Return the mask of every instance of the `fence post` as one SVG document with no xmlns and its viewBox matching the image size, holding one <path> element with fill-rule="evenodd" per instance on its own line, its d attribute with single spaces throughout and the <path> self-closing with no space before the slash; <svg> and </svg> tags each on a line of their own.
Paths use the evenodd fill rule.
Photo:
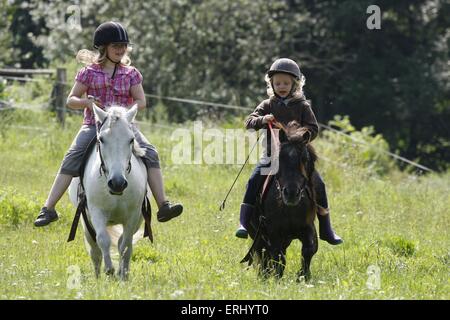
<svg viewBox="0 0 450 320">
<path fill-rule="evenodd" d="M 66 110 L 66 97 L 65 93 L 66 79 L 66 69 L 64 68 L 57 68 L 56 78 L 55 91 L 55 103 L 54 105 L 58 121 L 60 122 L 63 127 L 64 125 Z"/>
</svg>

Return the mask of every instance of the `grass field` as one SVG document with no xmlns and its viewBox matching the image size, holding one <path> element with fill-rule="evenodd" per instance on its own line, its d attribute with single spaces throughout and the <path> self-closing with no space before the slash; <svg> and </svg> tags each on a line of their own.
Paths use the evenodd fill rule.
<svg viewBox="0 0 450 320">
<path fill-rule="evenodd" d="M 63 156 L 81 123 L 81 116 L 68 118 L 65 129 L 60 128 L 49 113 L 30 111 L 3 111 L 0 115 L 0 281 L 0 299 L 372 299 L 450 299 L 450 241 L 448 232 L 450 225 L 450 173 L 419 176 L 400 172 L 384 157 L 337 136 L 323 135 L 313 143 L 322 157 L 318 166 L 327 184 L 334 228 L 345 241 L 343 245 L 333 247 L 322 241 L 311 265 L 312 280 L 307 283 L 295 281 L 300 265 L 300 242 L 294 242 L 288 250 L 285 276 L 279 281 L 258 279 L 256 270 L 239 263 L 250 245 L 250 240 L 245 241 L 234 237 L 239 207 L 252 166 L 247 166 L 231 194 L 224 212 L 219 212 L 218 208 L 239 169 L 239 165 L 176 165 L 171 162 L 171 149 L 175 142 L 170 140 L 171 129 L 144 123 L 141 130 L 158 149 L 161 157 L 167 193 L 170 199 L 184 203 L 185 210 L 181 217 L 167 223 L 153 222 L 155 243 L 143 239 L 137 243 L 132 257 L 130 280 L 124 283 L 102 277 L 97 281 L 79 230 L 75 242 L 66 242 L 74 210 L 66 195 L 58 205 L 61 220 L 44 228 L 35 228 L 32 223 L 44 201 Z M 80 282 L 73 281 L 79 268 Z M 370 274 L 371 270 L 379 270 L 379 276 Z M 364 133 L 354 132 L 355 136 L 364 137 Z M 226 127 L 238 126 L 237 122 Z"/>
</svg>

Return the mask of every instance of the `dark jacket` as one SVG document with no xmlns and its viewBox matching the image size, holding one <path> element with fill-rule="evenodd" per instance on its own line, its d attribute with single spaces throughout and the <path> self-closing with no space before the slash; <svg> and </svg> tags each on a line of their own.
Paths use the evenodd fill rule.
<svg viewBox="0 0 450 320">
<path fill-rule="evenodd" d="M 262 120 L 265 115 L 273 114 L 276 120 L 286 126 L 291 121 L 296 120 L 303 127 L 307 128 L 310 132 L 311 136 L 310 141 L 314 140 L 318 134 L 319 128 L 318 123 L 309 103 L 304 96 L 297 98 L 292 98 L 286 106 L 281 99 L 274 96 L 261 102 L 245 121 L 246 129 L 251 129 L 258 130 L 263 128 L 267 128 L 267 124 L 262 124 Z M 280 135 L 280 143 L 285 139 L 284 135 Z"/>
</svg>

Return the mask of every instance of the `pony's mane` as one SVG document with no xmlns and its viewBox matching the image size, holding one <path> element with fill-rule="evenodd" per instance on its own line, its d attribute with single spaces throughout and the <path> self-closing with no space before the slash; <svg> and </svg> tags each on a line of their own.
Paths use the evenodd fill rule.
<svg viewBox="0 0 450 320">
<path fill-rule="evenodd" d="M 296 145 L 301 145 L 305 146 L 307 151 L 309 155 L 310 161 L 314 164 L 319 158 L 316 151 L 313 146 L 309 142 L 310 134 L 308 130 L 300 125 L 297 121 L 290 121 L 288 125 L 282 128 L 285 133 L 288 140 L 288 143 Z"/>
<path fill-rule="evenodd" d="M 311 144 L 307 144 L 307 151 L 308 151 L 312 161 L 315 163 L 318 159 L 319 158 L 317 153 L 315 149 Z"/>
</svg>

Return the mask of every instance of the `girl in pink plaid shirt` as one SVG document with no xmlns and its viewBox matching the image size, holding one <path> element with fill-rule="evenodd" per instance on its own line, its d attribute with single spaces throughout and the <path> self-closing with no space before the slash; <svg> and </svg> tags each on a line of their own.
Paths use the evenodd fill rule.
<svg viewBox="0 0 450 320">
<path fill-rule="evenodd" d="M 67 189 L 73 177 L 79 176 L 84 154 L 90 142 L 96 136 L 96 124 L 92 109 L 93 103 L 102 108 L 113 105 L 119 105 L 127 107 L 137 104 L 139 109 L 145 109 L 146 101 L 142 84 L 143 77 L 136 67 L 131 67 L 128 52 L 130 51 L 127 30 L 118 22 L 107 22 L 100 25 L 94 33 L 94 47 L 99 52 L 95 53 L 87 50 L 80 50 L 76 59 L 88 65 L 79 71 L 75 78 L 76 81 L 67 99 L 67 106 L 73 109 L 84 109 L 84 118 L 82 126 L 65 156 L 47 199 L 35 222 L 35 226 L 44 226 L 58 219 L 58 215 L 55 210 L 56 204 Z M 156 148 L 148 142 L 134 123 L 133 130 L 138 144 L 146 151 L 143 160 L 146 165 L 149 185 L 159 208 L 157 217 L 160 222 L 165 222 L 181 214 L 183 209 L 182 204 L 172 204 L 168 201 L 164 192 L 163 180 Z M 87 94 L 87 98 L 82 97 Z"/>
</svg>

